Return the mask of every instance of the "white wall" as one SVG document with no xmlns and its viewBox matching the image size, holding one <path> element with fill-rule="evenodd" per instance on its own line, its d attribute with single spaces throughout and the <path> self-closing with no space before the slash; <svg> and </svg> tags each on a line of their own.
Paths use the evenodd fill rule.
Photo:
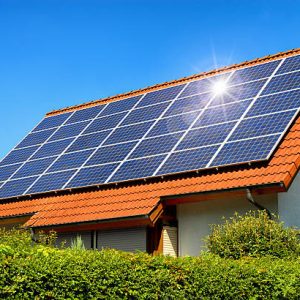
<svg viewBox="0 0 300 300">
<path fill-rule="evenodd" d="M 177 206 L 178 232 L 179 255 L 182 256 L 186 255 L 197 256 L 201 250 L 205 250 L 203 239 L 205 237 L 210 233 L 210 229 L 209 225 L 211 224 L 222 223 L 222 216 L 231 217 L 236 212 L 243 214 L 244 213 L 250 210 L 254 210 L 256 208 L 245 199 L 247 198 L 235 198 L 233 199 L 227 199 L 203 201 L 201 202 L 186 204 L 181 204 Z M 277 196 L 273 194 L 271 195 L 255 196 L 255 200 L 263 205 L 273 212 L 277 214 Z"/>
<path fill-rule="evenodd" d="M 298 173 L 288 191 L 288 192 L 278 194 L 278 210 L 280 218 L 287 226 L 294 226 L 299 228 L 300 230 L 300 174 Z"/>
</svg>

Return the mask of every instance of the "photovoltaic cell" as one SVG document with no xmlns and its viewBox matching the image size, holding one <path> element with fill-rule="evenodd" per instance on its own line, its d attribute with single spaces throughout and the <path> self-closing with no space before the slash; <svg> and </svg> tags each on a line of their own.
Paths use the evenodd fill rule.
<svg viewBox="0 0 300 300">
<path fill-rule="evenodd" d="M 86 165 L 88 166 L 100 164 L 105 164 L 105 163 L 122 161 L 133 148 L 136 144 L 138 142 L 130 142 L 123 144 L 119 144 L 111 146 L 100 147 L 91 158 L 87 161 Z"/>
<path fill-rule="evenodd" d="M 95 148 L 99 146 L 109 134 L 110 134 L 111 130 L 105 130 L 107 131 L 96 132 L 96 133 L 79 136 L 73 144 L 68 148 L 66 152 L 71 152 L 86 149 L 91 148 Z"/>
<path fill-rule="evenodd" d="M 163 102 L 170 100 L 175 99 L 184 87 L 184 85 L 180 85 L 176 86 L 148 93 L 139 103 L 137 106 L 139 107 L 153 104 Z"/>
<path fill-rule="evenodd" d="M 36 176 L 32 177 L 29 177 L 21 179 L 7 181 L 0 189 L 0 198 L 7 198 L 11 197 L 18 196 L 22 195 L 38 177 Z"/>
<path fill-rule="evenodd" d="M 234 142 L 225 144 L 215 159 L 210 166 L 217 166 L 233 164 L 244 162 L 255 161 L 261 160 L 266 158 L 274 146 L 280 135 L 273 135 L 271 136 L 258 138 L 241 141 Z"/>
<path fill-rule="evenodd" d="M 300 89 L 296 90 L 287 92 L 283 92 L 278 94 L 274 94 L 267 96 L 259 97 L 249 111 L 246 116 L 247 117 L 255 116 L 263 114 L 265 114 L 282 111 L 285 110 L 294 109 L 298 109 L 300 106 Z"/>
<path fill-rule="evenodd" d="M 86 121 L 84 122 L 83 122 L 67 125 L 60 127 L 50 139 L 49 141 L 51 141 L 68 138 L 76 136 L 80 134 L 87 125 L 90 122 Z"/>
<path fill-rule="evenodd" d="M 127 125 L 135 123 L 142 122 L 158 118 L 164 111 L 167 107 L 169 104 L 169 102 L 166 102 L 155 105 L 141 108 L 133 110 L 130 113 L 121 124 L 122 125 Z"/>
<path fill-rule="evenodd" d="M 44 172 L 50 165 L 55 159 L 55 157 L 51 157 L 51 158 L 40 159 L 38 160 L 30 161 L 24 164 L 13 177 L 13 179 L 31 176 L 34 175 L 38 175 Z"/>
<path fill-rule="evenodd" d="M 249 106 L 252 101 L 251 100 L 247 100 L 245 101 L 237 102 L 226 105 L 215 107 L 210 108 L 204 111 L 204 112 L 201 116 L 193 126 L 193 128 L 196 128 L 202 126 L 206 126 L 224 122 L 226 122 L 240 119 L 240 118 Z"/>
<path fill-rule="evenodd" d="M 48 171 L 49 173 L 64 170 L 70 169 L 77 168 L 81 167 L 82 165 L 92 153 L 94 151 L 92 150 L 88 150 L 84 151 L 76 152 L 65 154 L 58 158 Z"/>
<path fill-rule="evenodd" d="M 69 171 L 47 174 L 41 176 L 37 181 L 30 189 L 27 193 L 27 194 L 31 194 L 50 191 L 53 191 L 61 189 L 64 185 L 71 177 L 75 172 L 75 170 L 69 170 Z"/>
<path fill-rule="evenodd" d="M 179 115 L 172 117 L 164 118 L 158 121 L 155 125 L 147 135 L 147 137 L 153 137 L 159 135 L 172 133 L 185 130 L 189 128 L 189 127 L 195 119 L 196 119 L 200 112 L 198 111 L 199 112 L 195 112 Z"/>
<path fill-rule="evenodd" d="M 54 156 L 59 154 L 63 152 L 70 144 L 74 139 L 75 138 L 68 138 L 70 139 L 66 139 L 52 142 L 45 143 L 33 156 L 32 159 L 44 158 L 45 157 L 50 156 Z"/>
<path fill-rule="evenodd" d="M 278 74 L 286 73 L 289 72 L 293 71 L 300 70 L 300 55 L 295 56 L 291 57 L 290 57 L 285 60 L 282 65 L 279 69 L 277 73 Z"/>
<path fill-rule="evenodd" d="M 177 147 L 176 150 L 179 150 L 192 148 L 221 143 L 224 141 L 228 134 L 233 128 L 236 122 L 231 122 L 229 123 L 200 128 L 189 131 Z"/>
<path fill-rule="evenodd" d="M 218 148 L 218 146 L 212 146 L 206 147 L 196 149 L 177 152 L 172 153 L 165 163 L 158 172 L 158 175 L 161 175 L 174 173 L 192 170 L 197 170 L 205 167 L 212 157 Z"/>
<path fill-rule="evenodd" d="M 104 183 L 105 181 L 118 165 L 119 164 L 108 164 L 99 166 L 92 167 L 88 167 L 81 169 L 78 173 L 70 182 L 67 186 L 67 188 L 77 187 L 81 187 L 100 184 Z"/>
<path fill-rule="evenodd" d="M 100 105 L 102 106 L 96 106 L 80 110 L 76 111 L 68 120 L 66 123 L 67 124 L 83 121 L 95 118 L 100 112 L 104 107 L 104 105 Z"/>
<path fill-rule="evenodd" d="M 45 118 L 41 123 L 37 125 L 33 131 L 37 131 L 57 127 L 63 124 L 66 120 L 71 114 L 70 112 L 68 113 L 67 113 L 51 116 Z"/>
<path fill-rule="evenodd" d="M 113 114 L 118 113 L 124 111 L 130 110 L 138 101 L 141 97 L 142 96 L 135 96 L 137 97 L 133 97 L 119 101 L 109 103 L 101 113 L 100 116 L 104 116 Z"/>
<path fill-rule="evenodd" d="M 84 132 L 84 134 L 96 132 L 105 130 L 116 127 L 126 114 L 126 112 L 125 112 L 123 113 L 122 113 L 110 116 L 102 117 L 94 120 L 87 128 Z"/>
<path fill-rule="evenodd" d="M 110 181 L 111 182 L 115 182 L 127 180 L 132 179 L 145 178 L 143 177 L 151 176 L 163 160 L 164 159 L 166 155 L 158 155 L 160 156 L 156 156 L 139 159 L 125 161 L 119 169 L 115 174 Z"/>
<path fill-rule="evenodd" d="M 124 127 L 117 128 L 112 134 L 106 141 L 104 145 L 114 144 L 133 140 L 139 139 L 143 137 L 145 133 L 146 133 L 153 123 L 153 121 L 142 123 L 141 123 Z"/>
<path fill-rule="evenodd" d="M 2 167 L 0 167 L 0 181 L 4 181 L 8 179 L 21 165 L 22 164 L 13 164 L 15 165 L 10 165 Z"/>
<path fill-rule="evenodd" d="M 286 127 L 297 111 L 294 110 L 292 111 L 284 112 L 280 113 L 247 119 L 243 120 L 237 127 L 229 139 L 230 141 L 248 138 L 265 135 L 282 132 Z"/>
<path fill-rule="evenodd" d="M 39 147 L 37 146 L 33 146 L 35 147 L 30 147 L 22 149 L 16 150 L 11 151 L 1 162 L 0 164 L 1 166 L 6 165 L 13 164 L 26 161 Z"/>
<path fill-rule="evenodd" d="M 166 135 L 154 138 L 144 139 L 134 151 L 129 158 L 130 159 L 160 154 L 169 152 L 175 145 L 183 134 L 184 133 L 178 133 L 174 134 Z"/>
<path fill-rule="evenodd" d="M 273 77 L 264 90 L 262 94 L 263 95 L 280 92 L 298 88 L 300 87 L 300 72 L 294 72 L 296 73 L 291 73 Z"/>
<path fill-rule="evenodd" d="M 205 106 L 212 96 L 211 93 L 205 93 L 207 94 L 202 94 L 178 99 L 173 103 L 164 115 L 164 117 L 174 115 L 185 113 L 192 111 L 196 111 L 204 108 Z"/>
<path fill-rule="evenodd" d="M 56 130 L 54 129 L 48 129 L 50 130 L 46 130 L 37 132 L 30 133 L 21 143 L 20 142 L 16 148 L 21 148 L 35 145 L 44 143 L 53 133 Z"/>
</svg>

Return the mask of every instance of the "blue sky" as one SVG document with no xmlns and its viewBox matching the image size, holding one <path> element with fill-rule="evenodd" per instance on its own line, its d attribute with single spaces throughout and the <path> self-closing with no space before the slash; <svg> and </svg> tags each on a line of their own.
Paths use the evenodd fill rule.
<svg viewBox="0 0 300 300">
<path fill-rule="evenodd" d="M 151 0 L 129 1 L 56 0 L 30 1 L 0 0 L 0 99 L 1 103 L 0 118 L 0 157 L 4 156 L 19 140 L 25 136 L 44 115 L 48 111 L 136 89 L 215 68 L 298 47 L 300 46 L 300 0 L 270 1 L 257 0 L 247 1 L 177 1 Z"/>
</svg>

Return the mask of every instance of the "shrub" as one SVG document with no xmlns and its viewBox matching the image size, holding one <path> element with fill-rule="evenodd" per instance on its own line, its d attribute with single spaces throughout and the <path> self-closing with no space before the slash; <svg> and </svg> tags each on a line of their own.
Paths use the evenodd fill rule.
<svg viewBox="0 0 300 300">
<path fill-rule="evenodd" d="M 257 211 L 255 212 L 250 212 L 243 216 L 236 214 L 228 220 L 225 220 L 225 223 L 220 225 L 212 225 L 212 232 L 207 239 L 207 248 L 213 253 L 225 258 L 232 258 L 237 259 L 244 256 L 259 257 L 268 255 L 280 258 L 299 255 L 300 251 L 300 247 L 299 240 L 297 236 L 299 232 L 297 230 L 290 228 L 285 228 L 282 222 L 278 222 L 278 220 L 270 220 L 266 212 L 264 211 Z"/>
<path fill-rule="evenodd" d="M 85 250 L 85 246 L 83 241 L 82 240 L 81 236 L 77 235 L 75 239 L 71 241 L 71 248 L 74 250 Z"/>
</svg>

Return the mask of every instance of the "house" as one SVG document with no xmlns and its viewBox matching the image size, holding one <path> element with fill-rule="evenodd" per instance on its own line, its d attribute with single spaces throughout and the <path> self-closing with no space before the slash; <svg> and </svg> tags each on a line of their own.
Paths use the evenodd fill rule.
<svg viewBox="0 0 300 300">
<path fill-rule="evenodd" d="M 298 174 L 300 160 L 300 48 L 208 72 L 76 106 L 50 112 L 25 139 L 0 162 L 0 225 L 8 228 L 19 225 L 30 228 L 33 232 L 55 230 L 58 234 L 58 242 L 65 240 L 68 245 L 75 236 L 81 236 L 87 248 L 99 249 L 109 247 L 129 251 L 136 250 L 173 255 L 197 255 L 203 246 L 203 239 L 209 232 L 211 224 L 221 222 L 222 217 L 232 216 L 234 212 L 244 213 L 250 210 L 264 208 L 279 215 L 287 226 L 300 226 L 300 178 Z M 156 138 L 146 136 L 156 131 Z M 234 141 L 233 135 L 239 136 Z M 114 140 L 106 145 L 107 140 Z"/>
</svg>

